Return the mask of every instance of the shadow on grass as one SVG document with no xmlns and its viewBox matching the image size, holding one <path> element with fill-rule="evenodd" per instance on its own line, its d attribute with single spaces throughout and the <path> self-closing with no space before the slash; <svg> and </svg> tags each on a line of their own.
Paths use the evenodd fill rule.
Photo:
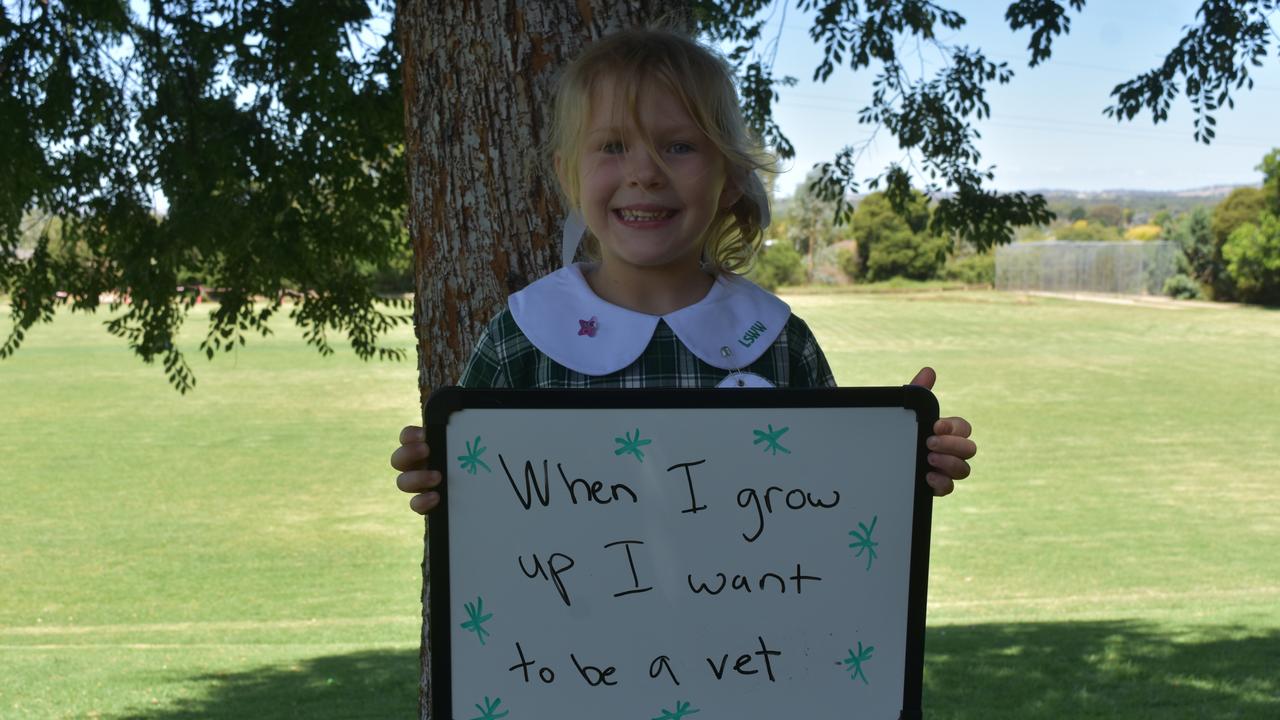
<svg viewBox="0 0 1280 720">
<path fill-rule="evenodd" d="M 415 650 L 371 651 L 311 658 L 292 667 L 273 665 L 237 672 L 195 676 L 185 681 L 202 687 L 200 697 L 180 700 L 165 706 L 132 711 L 119 717 L 134 720 L 271 720 L 289 718 L 347 719 L 352 718 L 417 718 L 419 653 Z"/>
<path fill-rule="evenodd" d="M 925 717 L 934 720 L 990 720 L 996 718 L 1280 718 L 1280 631 L 1233 627 L 1202 627 L 1172 638 L 1165 627 L 1130 621 L 1100 621 L 949 626 L 931 629 L 926 638 Z"/>
<path fill-rule="evenodd" d="M 1203 628 L 1171 639 L 1163 626 L 1125 621 L 952 625 L 928 632 L 924 704 L 928 720 L 992 720 L 1000 718 L 1280 718 L 1280 631 L 1234 628 Z M 138 711 L 123 717 L 150 720 L 317 718 L 415 718 L 417 713 L 417 651 L 366 652 L 313 658 L 291 669 L 274 666 L 190 679 L 206 688 L 202 696 L 159 708 Z"/>
</svg>

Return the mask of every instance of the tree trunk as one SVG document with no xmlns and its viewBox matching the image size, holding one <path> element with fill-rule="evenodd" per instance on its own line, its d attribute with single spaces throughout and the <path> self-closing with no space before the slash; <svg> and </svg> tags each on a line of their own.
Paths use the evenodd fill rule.
<svg viewBox="0 0 1280 720">
<path fill-rule="evenodd" d="M 415 327 L 419 345 L 419 389 L 423 403 L 432 388 L 455 383 L 479 333 L 504 304 L 508 295 L 558 267 L 560 230 L 564 215 L 551 173 L 539 152 L 547 138 L 556 70 L 590 41 L 613 29 L 643 25 L 665 16 L 689 23 L 685 0 L 403 0 L 397 9 L 403 57 L 407 155 L 410 192 L 408 222 L 415 249 Z M 420 717 L 428 720 L 432 715 L 426 593 L 429 582 L 429 560 L 424 555 Z"/>
</svg>

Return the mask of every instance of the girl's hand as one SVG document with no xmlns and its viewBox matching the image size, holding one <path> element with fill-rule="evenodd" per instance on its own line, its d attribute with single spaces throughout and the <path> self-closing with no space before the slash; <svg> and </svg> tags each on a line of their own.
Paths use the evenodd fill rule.
<svg viewBox="0 0 1280 720">
<path fill-rule="evenodd" d="M 442 477 L 439 471 L 426 470 L 426 463 L 429 453 L 424 428 L 417 426 L 408 426 L 402 429 L 399 437 L 400 447 L 395 450 L 391 457 L 392 468 L 402 471 L 397 478 L 397 485 L 400 490 L 409 493 L 417 493 L 409 502 L 411 508 L 419 514 L 424 514 L 435 508 L 440 500 L 439 493 L 430 491 L 441 484 Z"/>
<path fill-rule="evenodd" d="M 935 470 L 927 473 L 926 480 L 933 489 L 935 496 L 944 496 L 954 491 L 954 482 L 968 477 L 971 470 L 967 461 L 975 456 L 977 449 L 976 445 L 970 438 L 972 427 L 967 421 L 959 417 L 940 418 L 933 427 L 934 434 L 925 441 L 929 451 L 928 462 Z M 936 380 L 936 373 L 932 368 L 926 367 L 919 371 L 910 384 L 920 386 L 931 390 Z"/>
</svg>

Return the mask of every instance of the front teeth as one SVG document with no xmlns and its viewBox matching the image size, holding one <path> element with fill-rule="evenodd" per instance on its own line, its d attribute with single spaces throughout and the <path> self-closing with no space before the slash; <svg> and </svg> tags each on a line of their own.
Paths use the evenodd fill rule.
<svg viewBox="0 0 1280 720">
<path fill-rule="evenodd" d="M 618 212 L 623 219 L 629 221 L 637 221 L 642 222 L 668 218 L 674 213 L 671 211 L 665 211 L 655 212 L 632 210 L 619 210 Z"/>
</svg>

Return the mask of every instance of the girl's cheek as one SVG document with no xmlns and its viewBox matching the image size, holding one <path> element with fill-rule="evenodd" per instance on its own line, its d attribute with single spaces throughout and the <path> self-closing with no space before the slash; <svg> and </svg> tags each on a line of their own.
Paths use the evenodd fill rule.
<svg viewBox="0 0 1280 720">
<path fill-rule="evenodd" d="M 580 168 L 579 174 L 580 184 L 584 185 L 594 180 L 599 173 L 600 168 L 594 163 L 585 163 Z"/>
<path fill-rule="evenodd" d="M 607 170 L 612 166 L 617 165 L 617 161 L 607 156 L 584 158 L 580 163 L 581 174 L 585 177 L 590 177 Z"/>
</svg>

